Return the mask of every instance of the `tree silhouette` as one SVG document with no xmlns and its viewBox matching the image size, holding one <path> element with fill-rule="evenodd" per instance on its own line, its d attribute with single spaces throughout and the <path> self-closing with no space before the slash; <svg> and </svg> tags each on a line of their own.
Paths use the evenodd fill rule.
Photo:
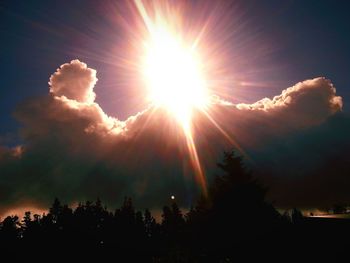
<svg viewBox="0 0 350 263">
<path fill-rule="evenodd" d="M 346 205 L 342 204 L 336 204 L 332 207 L 334 208 L 332 209 L 334 214 L 341 214 L 346 213 L 347 209 Z"/>
<path fill-rule="evenodd" d="M 154 237 L 152 236 L 156 235 L 157 229 L 157 224 L 155 219 L 151 214 L 151 213 L 147 208 L 144 213 L 144 222 L 146 235 L 149 237 Z"/>
<path fill-rule="evenodd" d="M 307 251 L 311 251 L 314 258 L 320 249 L 330 251 L 332 255 L 339 255 L 346 251 L 344 244 L 336 241 L 350 234 L 350 220 L 327 223 L 316 218 L 305 218 L 298 209 L 289 210 L 282 216 L 265 199 L 267 189 L 261 185 L 251 172 L 244 167 L 243 159 L 234 152 L 225 152 L 223 160 L 217 165 L 222 171 L 210 185 L 207 196 L 201 196 L 189 210 L 185 216 L 176 202 L 163 207 L 161 222 L 157 222 L 148 208 L 143 213 L 135 210 L 131 197 L 125 197 L 121 206 L 113 213 L 104 206 L 101 200 L 81 202 L 74 209 L 62 203 L 56 197 L 47 214 L 35 215 L 28 211 L 21 220 L 16 216 L 8 216 L 0 224 L 0 247 L 3 258 L 6 254 L 23 261 L 46 251 L 51 259 L 66 261 L 74 256 L 79 262 L 96 258 L 99 263 L 111 259 L 124 262 L 228 262 L 239 261 L 241 256 L 244 262 L 254 259 L 273 259 L 278 252 L 291 258 L 299 259 Z M 9 252 L 14 250 L 22 253 Z"/>
<path fill-rule="evenodd" d="M 53 223 L 57 223 L 59 220 L 59 218 L 62 212 L 63 207 L 62 206 L 59 200 L 57 199 L 59 198 L 55 198 L 51 208 L 49 209 L 50 215 L 51 213 Z"/>
<path fill-rule="evenodd" d="M 31 213 L 32 212 L 28 211 L 27 212 L 26 211 L 22 221 L 22 229 L 26 230 L 30 228 L 31 226 L 32 221 L 31 217 Z"/>
<path fill-rule="evenodd" d="M 21 226 L 18 216 L 8 216 L 2 221 L 1 225 L 0 234 L 0 244 L 2 248 L 12 247 L 16 242 L 20 236 L 20 232 L 21 232 L 19 227 Z"/>
<path fill-rule="evenodd" d="M 216 254 L 229 255 L 235 251 L 240 244 L 249 240 L 256 240 L 268 234 L 279 223 L 280 217 L 279 213 L 269 204 L 265 200 L 266 189 L 260 185 L 250 172 L 245 169 L 243 163 L 242 158 L 233 152 L 224 152 L 224 157 L 222 162 L 217 164 L 223 173 L 217 176 L 209 189 L 209 198 L 202 197 L 194 210 L 190 211 L 189 218 L 194 222 L 191 227 L 192 231 L 192 236 L 199 236 L 202 242 L 199 246 L 206 250 Z M 200 230 L 205 228 L 205 234 Z"/>
<path fill-rule="evenodd" d="M 172 207 L 165 206 L 163 207 L 162 222 L 161 224 L 162 228 L 162 232 L 165 238 L 172 241 L 176 242 L 180 235 L 182 234 L 185 222 L 181 211 L 178 206 L 174 201 L 171 206 Z"/>
</svg>

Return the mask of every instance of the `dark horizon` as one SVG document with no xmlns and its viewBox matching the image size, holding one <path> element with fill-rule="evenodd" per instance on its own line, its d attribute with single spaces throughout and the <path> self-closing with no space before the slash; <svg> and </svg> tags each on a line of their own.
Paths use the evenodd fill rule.
<svg viewBox="0 0 350 263">
<path fill-rule="evenodd" d="M 105 260 L 116 259 L 129 261 L 138 260 L 145 262 L 224 262 L 233 262 L 238 259 L 247 260 L 271 260 L 287 254 L 290 259 L 297 260 L 301 258 L 311 260 L 329 259 L 333 262 L 345 258 L 347 244 L 340 238 L 350 232 L 350 219 L 304 217 L 299 210 L 293 209 L 282 214 L 278 213 L 272 205 L 265 201 L 266 190 L 243 166 L 242 159 L 234 153 L 227 152 L 218 166 L 222 170 L 222 174 L 217 176 L 209 188 L 208 197 L 203 196 L 185 213 L 179 208 L 174 198 L 170 205 L 165 205 L 162 210 L 161 220 L 157 222 L 149 210 L 140 211 L 135 208 L 131 198 L 125 197 L 121 207 L 110 212 L 98 198 L 95 202 L 87 201 L 79 204 L 73 209 L 62 203 L 56 198 L 50 208 L 48 213 L 41 215 L 26 212 L 22 220 L 15 216 L 9 216 L 0 222 L 0 244 L 3 249 L 3 256 L 7 255 L 17 260 L 31 257 L 39 250 L 42 255 L 51 255 L 55 252 L 55 259 L 64 259 L 69 255 L 70 259 L 83 260 L 90 259 Z M 337 212 L 345 212 L 343 207 L 337 206 Z M 320 248 L 326 249 L 325 253 L 318 253 Z M 14 248 L 22 253 L 14 253 Z"/>
</svg>

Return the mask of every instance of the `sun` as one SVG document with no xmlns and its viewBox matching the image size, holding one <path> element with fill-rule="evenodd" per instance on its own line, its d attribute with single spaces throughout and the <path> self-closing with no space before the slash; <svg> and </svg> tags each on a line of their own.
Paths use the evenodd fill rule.
<svg viewBox="0 0 350 263">
<path fill-rule="evenodd" d="M 203 109 L 207 105 L 209 96 L 206 86 L 206 82 L 202 70 L 203 66 L 199 57 L 193 45 L 186 45 L 185 41 L 168 27 L 165 25 L 153 25 L 150 35 L 150 39 L 145 44 L 145 55 L 143 63 L 143 73 L 149 93 L 149 99 L 156 105 L 167 109 L 183 124 L 191 119 L 192 111 L 195 108 Z"/>
<path fill-rule="evenodd" d="M 162 9 L 148 10 L 141 0 L 133 0 L 145 26 L 147 38 L 143 38 L 144 55 L 142 56 L 141 71 L 147 87 L 150 101 L 157 107 L 161 107 L 166 109 L 175 117 L 182 127 L 190 159 L 194 172 L 197 181 L 201 186 L 204 196 L 207 196 L 207 184 L 204 172 L 201 166 L 200 159 L 197 152 L 192 130 L 192 119 L 195 108 L 207 114 L 207 109 L 210 105 L 210 96 L 205 77 L 204 70 L 204 65 L 196 49 L 199 40 L 198 36 L 194 35 L 194 42 L 186 41 L 187 38 L 183 37 L 184 29 L 181 25 L 181 16 L 174 14 L 167 16 L 163 15 Z M 171 10 L 169 7 L 164 9 Z"/>
</svg>

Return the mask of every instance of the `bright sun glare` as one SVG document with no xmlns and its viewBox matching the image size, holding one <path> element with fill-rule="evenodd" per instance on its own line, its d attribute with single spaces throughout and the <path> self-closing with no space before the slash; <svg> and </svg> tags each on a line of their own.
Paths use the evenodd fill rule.
<svg viewBox="0 0 350 263">
<path fill-rule="evenodd" d="M 196 178 L 201 186 L 205 197 L 207 194 L 206 179 L 200 163 L 192 133 L 191 122 L 193 109 L 196 108 L 205 112 L 209 101 L 209 95 L 205 79 L 203 73 L 203 66 L 196 51 L 196 43 L 187 43 L 178 31 L 173 29 L 164 17 L 156 15 L 152 20 L 141 0 L 134 0 L 137 8 L 146 26 L 148 37 L 144 44 L 145 49 L 145 53 L 142 65 L 142 71 L 148 89 L 151 102 L 157 106 L 166 108 L 173 114 L 182 126 L 186 138 L 186 142 L 191 162 L 193 166 Z M 175 19 L 173 23 L 178 21 Z"/>
<path fill-rule="evenodd" d="M 200 51 L 204 52 L 203 38 L 208 24 L 204 22 L 202 28 L 198 27 L 195 31 L 183 23 L 184 19 L 179 9 L 174 8 L 165 1 L 158 5 L 154 5 L 153 1 L 134 0 L 137 11 L 142 20 L 142 45 L 144 53 L 141 57 L 140 69 L 147 87 L 150 101 L 156 106 L 166 108 L 178 121 L 182 127 L 190 160 L 196 179 L 202 190 L 204 196 L 208 196 L 207 187 L 207 183 L 204 170 L 201 164 L 201 159 L 197 152 L 195 140 L 194 126 L 192 120 L 195 108 L 204 113 L 200 116 L 206 117 L 223 135 L 226 139 L 246 156 L 239 145 L 225 132 L 211 115 L 212 95 L 208 86 L 208 82 L 213 88 L 213 71 L 217 71 L 217 66 L 213 67 L 213 61 L 213 57 L 208 58 L 209 52 L 201 53 L 206 59 L 205 66 L 199 55 Z M 224 69 L 219 72 L 226 72 Z M 216 61 L 218 54 L 214 58 Z"/>
<path fill-rule="evenodd" d="M 143 71 L 150 94 L 151 101 L 158 106 L 166 107 L 178 120 L 184 124 L 190 120 L 192 109 L 196 107 L 202 109 L 207 103 L 208 97 L 205 80 L 201 71 L 201 64 L 199 58 L 194 49 L 190 46 L 186 46 L 183 40 L 164 26 L 157 26 L 152 30 L 149 42 L 146 45 L 146 53 Z"/>
</svg>

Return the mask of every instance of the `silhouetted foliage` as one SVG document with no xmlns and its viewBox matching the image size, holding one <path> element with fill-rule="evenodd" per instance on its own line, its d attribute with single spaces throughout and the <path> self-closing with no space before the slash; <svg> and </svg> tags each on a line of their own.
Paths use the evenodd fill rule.
<svg viewBox="0 0 350 263">
<path fill-rule="evenodd" d="M 201 196 L 185 215 L 174 201 L 163 209 L 160 222 L 157 222 L 148 209 L 143 212 L 135 210 L 131 197 L 125 197 L 121 207 L 112 212 L 100 200 L 81 202 L 74 208 L 60 202 L 58 198 L 55 199 L 47 214 L 39 215 L 26 211 L 22 220 L 15 216 L 8 216 L 0 224 L 0 246 L 2 255 L 13 250 L 21 253 L 12 252 L 11 257 L 24 259 L 48 253 L 50 259 L 68 260 L 75 256 L 78 261 L 89 260 L 96 256 L 98 263 L 109 260 L 125 262 L 232 262 L 243 256 L 245 262 L 251 259 L 273 259 L 278 253 L 297 259 L 308 250 L 315 260 L 315 249 L 323 249 L 325 245 L 319 241 L 323 236 L 333 240 L 328 249 L 336 250 L 340 244 L 333 235 L 339 233 L 349 233 L 349 221 L 344 221 L 333 225 L 315 218 L 311 219 L 305 218 L 298 209 L 287 210 L 282 216 L 264 199 L 267 191 L 254 177 L 253 173 L 245 169 L 242 158 L 233 152 L 225 152 L 223 161 L 217 165 L 222 170 L 222 174 L 218 175 L 208 189 L 208 196 Z M 311 243 L 310 236 L 314 237 Z"/>
<path fill-rule="evenodd" d="M 342 204 L 336 204 L 332 207 L 334 208 L 332 209 L 334 214 L 342 214 L 347 212 L 347 208 L 346 205 Z"/>
<path fill-rule="evenodd" d="M 18 216 L 8 216 L 2 221 L 1 225 L 1 229 L 0 236 L 1 244 L 9 244 L 11 247 L 15 241 L 19 238 L 20 238 L 20 230 L 19 228 L 20 224 Z"/>
<path fill-rule="evenodd" d="M 217 176 L 209 189 L 208 197 L 202 197 L 198 203 L 196 208 L 191 210 L 188 215 L 188 219 L 191 224 L 192 239 L 199 237 L 201 242 L 198 247 L 199 250 L 204 249 L 201 253 L 206 253 L 219 254 L 229 258 L 241 243 L 259 239 L 266 235 L 270 235 L 281 223 L 281 215 L 269 204 L 265 200 L 266 189 L 261 186 L 253 177 L 251 173 L 244 168 L 242 158 L 233 152 L 225 152 L 222 163 L 218 163 L 218 167 L 224 172 Z M 203 229 L 207 230 L 204 233 Z"/>
</svg>

